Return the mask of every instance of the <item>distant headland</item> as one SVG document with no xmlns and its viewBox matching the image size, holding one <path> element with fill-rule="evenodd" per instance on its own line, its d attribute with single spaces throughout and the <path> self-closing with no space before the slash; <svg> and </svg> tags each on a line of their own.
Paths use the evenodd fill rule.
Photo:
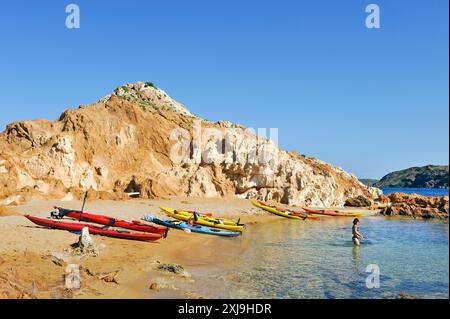
<svg viewBox="0 0 450 319">
<path fill-rule="evenodd" d="M 414 167 L 390 173 L 385 176 L 380 180 L 372 179 L 360 179 L 361 182 L 369 186 L 375 187 L 410 188 L 449 188 L 449 166 L 428 165 L 423 167 Z"/>
</svg>

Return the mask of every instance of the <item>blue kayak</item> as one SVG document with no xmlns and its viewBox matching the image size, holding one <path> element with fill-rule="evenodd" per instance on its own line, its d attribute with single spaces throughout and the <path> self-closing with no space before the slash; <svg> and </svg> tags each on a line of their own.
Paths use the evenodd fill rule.
<svg viewBox="0 0 450 319">
<path fill-rule="evenodd" d="M 180 230 L 189 230 L 194 233 L 197 233 L 211 235 L 227 237 L 237 237 L 241 235 L 241 232 L 226 231 L 215 229 L 209 228 L 204 226 L 196 225 L 190 225 L 185 222 L 177 221 L 162 220 L 150 215 L 144 215 L 144 221 L 151 222 L 155 224 L 167 227 Z"/>
</svg>

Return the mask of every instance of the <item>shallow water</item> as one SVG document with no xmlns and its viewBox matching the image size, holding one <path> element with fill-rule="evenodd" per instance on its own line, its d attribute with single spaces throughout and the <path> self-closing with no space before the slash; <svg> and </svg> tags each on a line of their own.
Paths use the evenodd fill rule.
<svg viewBox="0 0 450 319">
<path fill-rule="evenodd" d="M 222 298 L 371 298 L 396 298 L 403 292 L 424 298 L 449 298 L 449 223 L 410 220 L 389 220 L 378 216 L 362 218 L 361 230 L 366 238 L 361 247 L 354 247 L 351 240 L 351 219 L 343 218 L 326 218 L 320 221 L 302 222 L 279 219 L 249 227 L 240 239 L 209 238 L 181 258 L 196 278 L 195 291 L 209 297 Z M 366 266 L 376 264 L 380 270 L 380 287 L 373 289 L 366 288 Z"/>
</svg>

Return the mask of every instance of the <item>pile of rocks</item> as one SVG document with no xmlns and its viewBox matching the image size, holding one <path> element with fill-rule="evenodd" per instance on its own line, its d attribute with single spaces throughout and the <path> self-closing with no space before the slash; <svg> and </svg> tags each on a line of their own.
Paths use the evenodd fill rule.
<svg viewBox="0 0 450 319">
<path fill-rule="evenodd" d="M 448 219 L 449 213 L 449 196 L 437 197 L 427 197 L 415 194 L 392 193 L 388 196 L 390 204 L 382 209 L 381 214 L 388 216 L 403 216 L 424 218 L 428 219 L 433 218 L 444 219 Z"/>
</svg>

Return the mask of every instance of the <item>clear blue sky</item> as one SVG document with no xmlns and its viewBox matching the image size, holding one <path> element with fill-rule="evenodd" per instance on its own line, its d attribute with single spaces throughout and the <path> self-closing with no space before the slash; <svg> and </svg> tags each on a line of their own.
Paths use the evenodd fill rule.
<svg viewBox="0 0 450 319">
<path fill-rule="evenodd" d="M 154 82 L 198 115 L 211 120 L 228 120 L 252 127 L 278 127 L 280 147 L 331 162 L 361 177 L 379 178 L 390 171 L 429 164 L 448 164 L 449 101 L 448 84 L 448 0 L 371 1 L 347 0 L 272 1 L 254 0 L 200 1 L 146 0 L 112 1 L 72 0 L 81 8 L 81 29 L 69 30 L 65 28 L 65 7 L 71 1 L 18 1 L 2 2 L 0 14 L 0 128 L 15 120 L 42 118 L 56 119 L 64 109 L 95 102 L 121 84 L 140 80 Z M 365 5 L 376 2 L 381 7 L 381 30 L 365 29 Z"/>
</svg>

